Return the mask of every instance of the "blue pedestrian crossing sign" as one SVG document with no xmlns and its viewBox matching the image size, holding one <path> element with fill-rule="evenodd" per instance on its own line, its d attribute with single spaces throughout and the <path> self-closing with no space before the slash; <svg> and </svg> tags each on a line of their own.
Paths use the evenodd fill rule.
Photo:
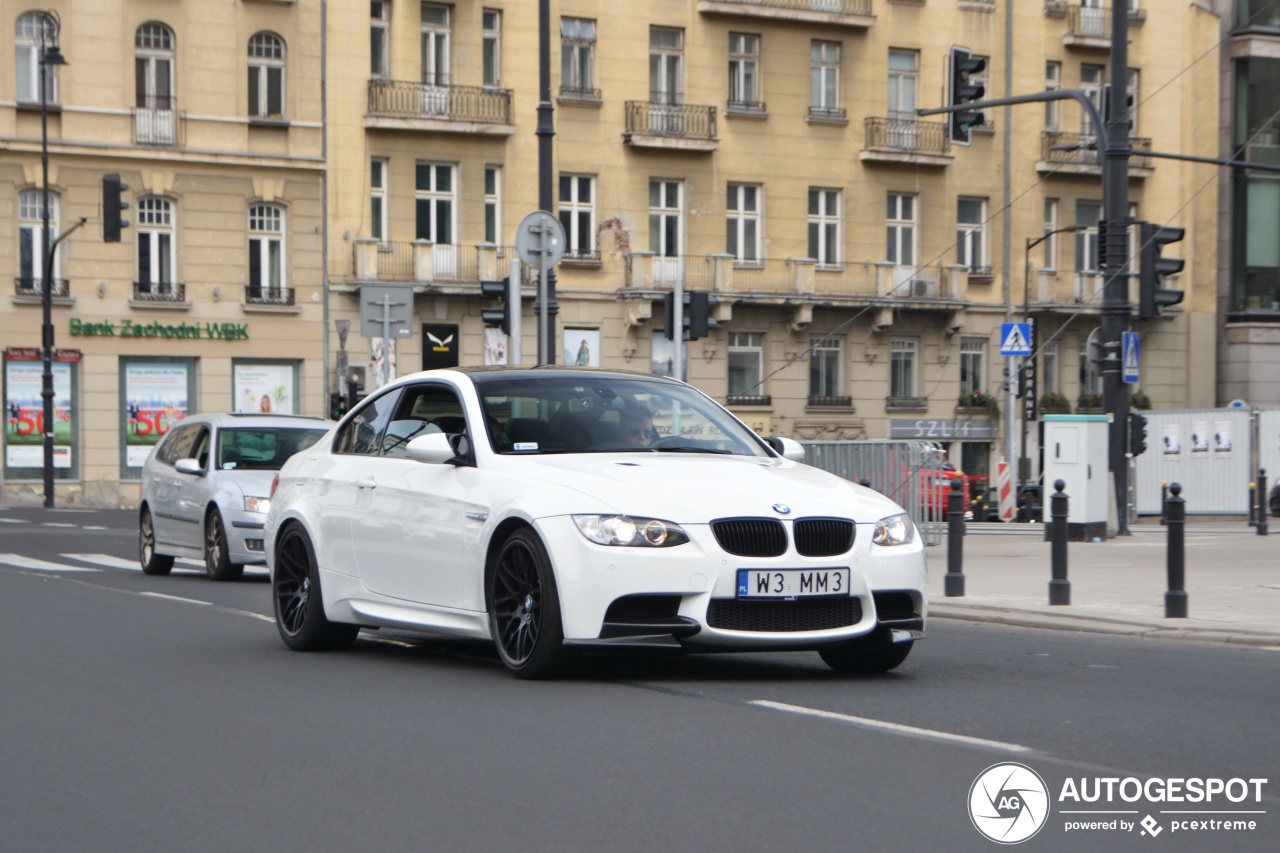
<svg viewBox="0 0 1280 853">
<path fill-rule="evenodd" d="M 1140 340 L 1138 332 L 1122 332 L 1122 374 L 1123 382 L 1129 384 L 1138 384 L 1140 369 Z"/>
<path fill-rule="evenodd" d="M 1003 323 L 1001 327 L 1001 338 L 1000 355 L 1005 356 L 1030 356 L 1032 352 L 1032 334 L 1030 321 L 1021 323 Z"/>
</svg>

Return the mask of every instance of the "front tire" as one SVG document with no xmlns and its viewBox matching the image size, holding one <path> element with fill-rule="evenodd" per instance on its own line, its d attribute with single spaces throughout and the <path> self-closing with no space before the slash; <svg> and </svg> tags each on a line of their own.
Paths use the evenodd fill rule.
<svg viewBox="0 0 1280 853">
<path fill-rule="evenodd" d="M 147 575 L 169 575 L 174 563 L 174 556 L 156 554 L 156 543 L 153 519 L 149 507 L 144 507 L 141 512 L 139 523 L 139 558 L 143 573 Z"/>
<path fill-rule="evenodd" d="M 272 588 L 276 625 L 286 646 L 296 651 L 338 650 L 348 648 L 353 644 L 359 631 L 359 626 L 329 621 L 324 613 L 318 570 L 313 548 L 306 534 L 296 525 L 283 531 L 276 546 Z"/>
<path fill-rule="evenodd" d="M 875 674 L 889 672 L 904 663 L 914 644 L 914 639 L 898 643 L 890 642 L 888 630 L 878 630 L 866 635 L 835 645 L 819 648 L 819 654 L 831 669 L 843 674 Z"/>
<path fill-rule="evenodd" d="M 205 528 L 205 555 L 206 571 L 209 578 L 216 581 L 230 581 L 239 580 L 243 575 L 244 565 L 230 563 L 228 542 L 224 522 L 219 511 L 215 508 L 210 511 L 206 519 Z"/>
<path fill-rule="evenodd" d="M 517 530 L 510 535 L 498 553 L 488 583 L 490 625 L 500 659 L 516 677 L 526 679 L 552 678 L 566 673 L 575 659 L 573 651 L 565 646 L 558 594 L 549 558 L 541 540 L 528 528 Z"/>
</svg>

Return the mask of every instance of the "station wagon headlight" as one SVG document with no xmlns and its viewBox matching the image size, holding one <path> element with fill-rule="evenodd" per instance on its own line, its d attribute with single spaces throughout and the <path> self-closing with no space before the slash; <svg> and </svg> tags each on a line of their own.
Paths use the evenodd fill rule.
<svg viewBox="0 0 1280 853">
<path fill-rule="evenodd" d="M 572 519 L 584 536 L 596 544 L 615 546 L 668 547 L 683 544 L 689 541 L 687 534 L 676 524 L 659 519 L 639 518 L 622 515 L 573 515 Z"/>
<path fill-rule="evenodd" d="M 265 514 L 269 512 L 271 502 L 269 498 L 253 497 L 245 496 L 245 510 L 252 512 L 257 512 Z"/>
<path fill-rule="evenodd" d="M 914 539 L 914 526 L 908 514 L 903 513 L 883 518 L 876 522 L 872 538 L 874 544 L 887 546 L 908 544 Z"/>
</svg>

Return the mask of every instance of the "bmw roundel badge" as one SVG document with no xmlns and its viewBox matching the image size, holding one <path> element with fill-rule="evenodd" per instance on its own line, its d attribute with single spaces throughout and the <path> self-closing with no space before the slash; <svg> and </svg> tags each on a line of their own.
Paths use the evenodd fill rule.
<svg viewBox="0 0 1280 853">
<path fill-rule="evenodd" d="M 784 515 L 789 514 L 791 510 L 787 505 L 780 503 L 775 503 L 772 508 L 778 513 Z"/>
</svg>

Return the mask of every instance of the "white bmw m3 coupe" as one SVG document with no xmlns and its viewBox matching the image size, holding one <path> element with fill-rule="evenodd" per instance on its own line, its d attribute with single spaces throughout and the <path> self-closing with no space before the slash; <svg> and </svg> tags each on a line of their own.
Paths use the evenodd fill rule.
<svg viewBox="0 0 1280 853">
<path fill-rule="evenodd" d="M 582 652 L 645 649 L 657 651 L 815 650 L 837 672 L 887 672 L 902 663 L 926 627 L 926 561 L 922 543 L 904 509 L 876 492 L 802 463 L 803 447 L 788 438 L 762 439 L 719 404 L 684 382 L 640 373 L 546 366 L 449 369 L 412 374 L 383 387 L 346 415 L 330 434 L 285 464 L 273 489 L 265 534 L 277 626 L 285 643 L 296 651 L 350 647 L 361 628 L 385 627 L 492 640 L 503 663 L 518 677 L 539 678 L 562 674 Z"/>
</svg>

